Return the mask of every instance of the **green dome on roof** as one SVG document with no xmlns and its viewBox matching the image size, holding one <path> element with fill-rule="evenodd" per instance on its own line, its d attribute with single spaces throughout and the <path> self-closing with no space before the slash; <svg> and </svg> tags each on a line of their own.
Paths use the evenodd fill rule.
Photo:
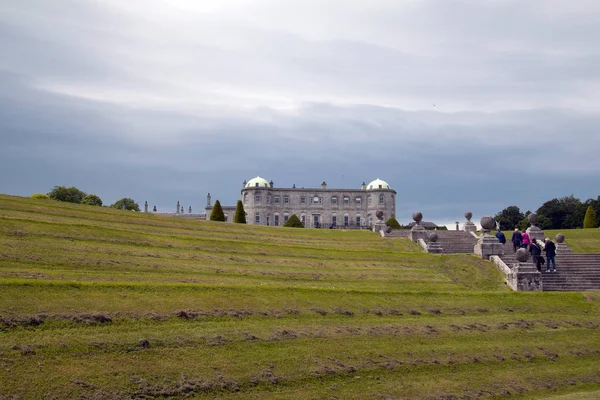
<svg viewBox="0 0 600 400">
<path fill-rule="evenodd" d="M 377 179 L 371 182 L 367 185 L 367 190 L 376 189 L 391 189 L 391 188 L 388 183 L 378 178 Z"/>
<path fill-rule="evenodd" d="M 248 181 L 245 187 L 247 188 L 256 187 L 270 187 L 270 186 L 269 182 L 265 179 L 259 176 L 256 177 Z"/>
</svg>

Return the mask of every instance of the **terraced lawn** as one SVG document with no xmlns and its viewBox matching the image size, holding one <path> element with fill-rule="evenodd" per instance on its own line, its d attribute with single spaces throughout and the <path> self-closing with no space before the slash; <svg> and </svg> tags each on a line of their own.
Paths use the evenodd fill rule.
<svg viewBox="0 0 600 400">
<path fill-rule="evenodd" d="M 494 265 L 470 255 L 425 255 L 409 240 L 384 240 L 371 232 L 260 227 L 210 222 L 0 195 L 0 399 L 76 398 L 93 399 L 147 398 L 304 399 L 489 398 L 511 396 L 522 398 L 586 399 L 600 392 L 600 293 L 515 293 L 507 289 Z M 573 250 L 593 249 L 600 239 L 595 231 L 582 237 L 563 231 Z"/>
</svg>

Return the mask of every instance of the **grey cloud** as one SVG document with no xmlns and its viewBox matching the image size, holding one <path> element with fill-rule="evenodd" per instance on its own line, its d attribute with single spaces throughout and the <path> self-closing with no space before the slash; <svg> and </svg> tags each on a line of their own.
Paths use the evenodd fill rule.
<svg viewBox="0 0 600 400">
<path fill-rule="evenodd" d="M 380 176 L 398 190 L 398 213 L 405 222 L 417 208 L 429 219 L 458 220 L 468 208 L 477 215 L 492 213 L 513 203 L 530 210 L 553 197 L 571 194 L 584 198 L 594 197 L 600 180 L 598 99 L 589 92 L 599 83 L 596 65 L 599 53 L 592 38 L 600 34 L 593 12 L 560 3 L 560 9 L 543 8 L 544 2 L 409 2 L 406 7 L 390 1 L 366 7 L 359 2 L 327 3 L 315 13 L 315 2 L 304 1 L 295 8 L 280 2 L 237 12 L 226 9 L 213 13 L 178 12 L 158 0 L 138 9 L 136 3 L 105 3 L 24 1 L 12 4 L 0 19 L 0 45 L 5 56 L 0 62 L 0 169 L 0 191 L 24 195 L 49 189 L 56 184 L 74 185 L 98 194 L 108 203 L 127 195 L 159 206 L 162 211 L 172 210 L 178 200 L 198 211 L 208 191 L 228 205 L 238 198 L 241 181 L 259 174 L 283 186 L 317 187 L 324 179 L 333 187 L 353 187 Z"/>
</svg>

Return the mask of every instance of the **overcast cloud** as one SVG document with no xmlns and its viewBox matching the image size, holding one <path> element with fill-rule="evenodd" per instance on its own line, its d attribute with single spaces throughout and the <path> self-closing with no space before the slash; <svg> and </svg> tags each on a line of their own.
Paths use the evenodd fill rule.
<svg viewBox="0 0 600 400">
<path fill-rule="evenodd" d="M 102 197 L 109 204 L 124 196 L 159 206 L 159 211 L 173 212 L 177 201 L 197 212 L 204 207 L 207 191 L 227 205 L 237 201 L 242 181 L 260 175 L 280 186 L 318 187 L 324 179 L 332 187 L 357 187 L 379 176 L 397 190 L 398 219 L 406 224 L 415 209 L 423 212 L 425 219 L 443 223 L 459 220 L 468 209 L 478 218 L 515 203 L 525 210 L 537 208 L 543 201 L 572 194 L 583 199 L 600 195 L 600 2 L 595 0 L 461 1 L 378 0 L 372 1 L 336 0 L 101 0 L 0 0 L 0 192 L 21 195 L 48 191 L 55 185 L 73 185 Z"/>
</svg>

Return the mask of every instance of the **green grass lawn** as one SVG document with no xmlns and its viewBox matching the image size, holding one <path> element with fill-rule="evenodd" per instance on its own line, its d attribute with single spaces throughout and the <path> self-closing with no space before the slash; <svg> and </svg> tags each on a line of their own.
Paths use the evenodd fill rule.
<svg viewBox="0 0 600 400">
<path fill-rule="evenodd" d="M 76 398 L 93 399 L 143 398 L 306 399 L 487 398 L 509 396 L 524 398 L 586 399 L 598 393 L 600 378 L 600 293 L 518 293 L 508 290 L 494 265 L 470 255 L 427 255 L 407 239 L 384 240 L 371 232 L 263 227 L 218 223 L 0 195 L 0 399 Z M 563 232 L 574 251 L 593 252 L 600 242 L 596 229 Z"/>
</svg>

